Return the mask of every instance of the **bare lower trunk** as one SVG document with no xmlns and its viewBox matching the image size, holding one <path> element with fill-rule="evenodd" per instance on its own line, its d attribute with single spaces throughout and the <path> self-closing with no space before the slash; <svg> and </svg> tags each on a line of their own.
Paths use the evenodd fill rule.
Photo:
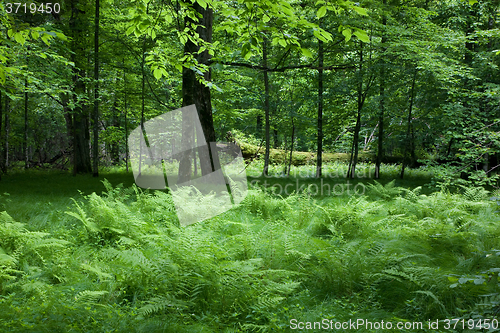
<svg viewBox="0 0 500 333">
<path fill-rule="evenodd" d="M 322 160 L 323 138 L 323 67 L 323 43 L 320 39 L 318 42 L 318 50 L 319 60 L 318 67 L 319 65 L 318 76 L 318 102 L 317 125 L 317 150 L 316 173 L 316 177 L 319 178 L 322 176 Z"/>
<path fill-rule="evenodd" d="M 270 155 L 270 112 L 269 89 L 269 81 L 267 69 L 267 39 L 264 38 L 263 47 L 263 57 L 264 77 L 265 99 L 264 103 L 265 115 L 265 137 L 266 143 L 265 150 L 264 167 L 263 174 L 267 176 L 268 174 L 269 163 Z"/>
<path fill-rule="evenodd" d="M 292 161 L 293 152 L 294 146 L 294 141 L 295 127 L 293 119 L 293 116 L 292 118 L 292 129 L 291 140 L 291 144 L 289 160 L 288 168 L 287 172 L 287 176 L 291 175 L 290 174 L 290 172 Z"/>
<path fill-rule="evenodd" d="M 400 177 L 402 180 L 404 176 L 405 167 L 407 162 L 407 159 L 408 147 L 412 145 L 413 144 L 410 140 L 412 123 L 412 111 L 414 99 L 414 91 L 417 72 L 417 69 L 415 69 L 412 81 L 411 92 L 409 108 L 408 115 L 408 122 L 407 131 L 404 148 L 403 159 L 402 167 Z"/>
<path fill-rule="evenodd" d="M 99 115 L 99 54 L 99 17 L 100 7 L 99 0 L 96 0 L 95 7 L 95 14 L 94 47 L 94 78 L 95 82 L 94 93 L 93 128 L 93 146 L 92 144 L 93 152 L 93 176 L 98 177 L 99 173 L 98 169 L 99 153 L 98 146 L 99 142 L 98 137 L 99 129 L 98 125 Z"/>
<path fill-rule="evenodd" d="M 28 83 L 27 79 L 25 79 L 25 83 L 24 102 L 24 152 L 25 168 L 26 170 L 29 166 L 29 160 L 28 151 L 29 153 L 28 146 L 28 90 L 27 92 L 28 87 Z"/>
</svg>

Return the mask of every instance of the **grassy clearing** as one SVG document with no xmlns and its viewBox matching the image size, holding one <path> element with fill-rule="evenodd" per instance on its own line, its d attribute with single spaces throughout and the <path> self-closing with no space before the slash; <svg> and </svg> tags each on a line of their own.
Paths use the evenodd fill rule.
<svg viewBox="0 0 500 333">
<path fill-rule="evenodd" d="M 496 202 L 487 199 L 492 195 L 479 188 L 462 189 L 461 193 L 435 192 L 416 186 L 425 170 L 419 170 L 415 179 L 399 185 L 386 179 L 380 184 L 363 179 L 366 189 L 364 195 L 313 196 L 311 191 L 281 196 L 254 186 L 241 206 L 207 221 L 180 228 L 169 194 L 159 191 L 144 191 L 129 185 L 133 180 L 129 174 L 111 173 L 104 176 L 111 181 L 103 183 L 91 177 L 47 174 L 18 173 L 2 179 L 0 193 L 10 192 L 1 196 L 0 235 L 0 332 L 245 332 L 290 331 L 290 320 L 317 322 L 323 319 L 342 321 L 361 319 L 386 322 L 442 320 L 448 318 L 494 318 L 500 304 L 498 272 L 500 268 L 500 216 Z M 443 332 L 445 323 L 441 321 L 439 329 L 405 330 L 409 332 Z M 372 332 L 378 331 L 361 327 L 343 331 Z M 269 178 L 286 186 L 285 179 Z"/>
</svg>

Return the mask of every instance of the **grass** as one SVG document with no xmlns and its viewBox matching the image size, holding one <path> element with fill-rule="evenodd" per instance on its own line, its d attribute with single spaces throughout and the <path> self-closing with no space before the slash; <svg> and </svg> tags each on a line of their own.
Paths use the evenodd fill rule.
<svg viewBox="0 0 500 333">
<path fill-rule="evenodd" d="M 500 215 L 490 193 L 480 188 L 465 188 L 458 194 L 424 186 L 432 175 L 427 169 L 412 170 L 405 181 L 391 181 L 398 169 L 388 165 L 382 171 L 385 177 L 377 184 L 368 177 L 354 180 L 352 184 L 364 184 L 364 195 L 315 195 L 312 184 L 321 185 L 321 180 L 312 179 L 309 166 L 296 167 L 291 178 L 259 176 L 259 161 L 246 168 L 251 181 L 261 181 L 260 186 L 251 186 L 248 195 L 241 205 L 209 220 L 186 227 L 179 227 L 172 201 L 168 194 L 158 191 L 144 191 L 132 186 L 133 176 L 124 172 L 104 172 L 99 179 L 51 172 L 16 172 L 4 177 L 0 183 L 1 203 L 0 236 L 0 331 L 15 332 L 305 332 L 318 330 L 290 329 L 291 320 L 314 323 L 325 319 L 337 322 L 360 319 L 390 322 L 424 322 L 422 330 L 407 329 L 402 332 L 454 332 L 444 328 L 446 318 L 493 319 L 500 304 L 498 272 L 500 268 Z M 298 182 L 306 185 L 300 193 L 276 193 L 277 186 Z M 325 167 L 325 173 L 341 175 L 344 165 L 333 163 Z M 323 184 L 345 184 L 347 180 L 341 176 L 323 178 Z M 343 332 L 383 332 L 387 330 L 360 328 Z M 440 320 L 438 329 L 428 328 L 428 320 Z M 273 166 L 270 173 L 278 176 L 283 167 Z M 267 189 L 261 185 L 266 179 L 270 184 Z"/>
</svg>

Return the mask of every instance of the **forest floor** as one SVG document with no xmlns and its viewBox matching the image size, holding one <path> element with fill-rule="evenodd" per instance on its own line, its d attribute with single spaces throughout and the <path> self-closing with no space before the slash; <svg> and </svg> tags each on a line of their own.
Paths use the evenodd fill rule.
<svg viewBox="0 0 500 333">
<path fill-rule="evenodd" d="M 283 177 L 283 166 L 275 165 L 270 168 L 270 177 L 260 177 L 261 161 L 248 166 L 249 193 L 241 205 L 211 219 L 186 227 L 179 226 L 172 200 L 165 192 L 141 190 L 133 186 L 133 174 L 114 170 L 103 172 L 99 178 L 50 171 L 17 172 L 4 176 L 0 184 L 0 222 L 0 331 L 17 332 L 318 332 L 320 327 L 343 332 L 459 332 L 482 325 L 484 331 L 497 332 L 500 301 L 500 214 L 491 193 L 481 188 L 462 188 L 454 193 L 432 187 L 432 174 L 428 169 L 409 170 L 406 180 L 397 180 L 398 166 L 383 166 L 384 178 L 377 182 L 372 179 L 368 165 L 360 164 L 360 178 L 350 181 L 351 190 L 364 188 L 364 193 L 347 192 L 346 188 L 345 165 L 334 162 L 325 166 L 323 179 L 313 179 L 314 166 L 292 167 L 290 178 Z"/>
</svg>

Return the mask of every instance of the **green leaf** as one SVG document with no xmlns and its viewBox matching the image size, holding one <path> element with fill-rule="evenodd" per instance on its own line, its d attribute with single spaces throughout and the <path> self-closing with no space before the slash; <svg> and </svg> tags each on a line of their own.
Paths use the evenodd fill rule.
<svg viewBox="0 0 500 333">
<path fill-rule="evenodd" d="M 347 42 L 351 39 L 352 35 L 352 33 L 351 29 L 346 29 L 342 30 L 342 33 L 345 37 L 345 42 Z"/>
<path fill-rule="evenodd" d="M 25 41 L 25 39 L 21 32 L 19 32 L 14 35 L 14 38 L 19 44 L 24 45 Z"/>
<path fill-rule="evenodd" d="M 285 40 L 283 39 L 279 39 L 278 43 L 282 46 L 285 47 L 287 46 L 287 44 Z"/>
<path fill-rule="evenodd" d="M 181 64 L 177 63 L 176 65 L 175 63 L 175 68 L 180 72 L 182 73 L 183 69 L 183 66 Z"/>
<path fill-rule="evenodd" d="M 313 57 L 313 54 L 309 49 L 305 48 L 301 48 L 301 51 L 303 55 L 309 58 Z"/>
<path fill-rule="evenodd" d="M 40 36 L 39 32 L 35 30 L 31 30 L 31 34 L 34 39 L 38 39 Z"/>
<path fill-rule="evenodd" d="M 319 19 L 325 16 L 327 11 L 327 7 L 325 6 L 323 6 L 318 9 L 317 14 L 318 19 Z"/>
<path fill-rule="evenodd" d="M 475 3 L 479 3 L 478 2 L 477 0 L 469 0 L 469 5 L 471 5 L 471 6 L 475 4 Z"/>
<path fill-rule="evenodd" d="M 264 15 L 262 20 L 263 20 L 264 23 L 266 23 L 270 21 L 270 17 L 268 15 Z"/>
<path fill-rule="evenodd" d="M 324 42 L 327 42 L 332 40 L 332 38 L 331 34 L 322 29 L 317 29 L 313 31 L 314 36 L 318 39 Z"/>
<path fill-rule="evenodd" d="M 367 11 L 366 9 L 361 7 L 354 6 L 351 8 L 359 14 L 364 16 L 368 16 Z"/>
<path fill-rule="evenodd" d="M 251 51 L 249 51 L 244 55 L 244 59 L 247 60 L 249 60 L 252 55 L 253 55 Z"/>
<path fill-rule="evenodd" d="M 6 79 L 4 68 L 2 65 L 0 68 L 0 83 L 3 84 L 5 83 Z"/>
<path fill-rule="evenodd" d="M 354 31 L 354 36 L 355 34 L 358 38 L 360 40 L 366 43 L 369 43 L 370 41 L 370 40 L 367 34 L 364 30 L 358 30 Z"/>
<path fill-rule="evenodd" d="M 206 9 L 207 5 L 206 1 L 204 0 L 197 0 L 198 4 L 204 9 Z"/>
<path fill-rule="evenodd" d="M 154 29 L 151 31 L 151 38 L 154 40 L 156 37 L 156 33 Z"/>
<path fill-rule="evenodd" d="M 294 14 L 291 8 L 287 7 L 288 6 L 283 6 L 281 9 L 285 15 L 291 16 L 295 15 Z"/>
<path fill-rule="evenodd" d="M 135 27 L 136 26 L 132 26 L 130 27 L 126 30 L 126 34 L 127 36 L 131 34 L 133 31 L 134 33 Z"/>
<path fill-rule="evenodd" d="M 64 41 L 67 41 L 67 38 L 63 33 L 55 32 L 56 36 L 60 39 Z"/>
</svg>

